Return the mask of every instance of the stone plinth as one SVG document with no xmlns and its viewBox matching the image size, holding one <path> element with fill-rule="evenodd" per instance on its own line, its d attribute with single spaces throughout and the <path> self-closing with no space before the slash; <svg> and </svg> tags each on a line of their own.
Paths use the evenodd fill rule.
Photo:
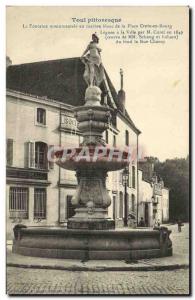
<svg viewBox="0 0 195 300">
<path fill-rule="evenodd" d="M 114 220 L 93 218 L 89 218 L 89 217 L 86 219 L 73 217 L 68 220 L 67 227 L 69 229 L 79 229 L 98 230 L 103 230 L 114 229 L 115 227 L 115 222 Z"/>
<path fill-rule="evenodd" d="M 165 228 L 161 230 L 117 230 L 75 230 L 60 228 L 32 228 L 20 228 L 18 230 L 13 243 L 13 252 L 16 253 L 28 256 L 72 259 L 93 260 L 101 259 L 112 260 L 116 259 L 121 260 L 129 260 L 167 256 L 172 255 L 172 244 L 169 238 L 170 231 Z"/>
</svg>

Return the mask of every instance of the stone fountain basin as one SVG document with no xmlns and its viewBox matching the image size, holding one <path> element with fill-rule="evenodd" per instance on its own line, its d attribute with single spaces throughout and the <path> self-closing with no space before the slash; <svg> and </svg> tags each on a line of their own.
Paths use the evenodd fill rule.
<svg viewBox="0 0 195 300">
<path fill-rule="evenodd" d="M 160 257 L 172 255 L 172 244 L 169 236 L 171 232 L 166 227 L 156 230 L 147 229 L 149 230 L 140 229 L 126 230 L 72 230 L 64 228 L 40 227 L 29 227 L 27 228 L 20 228 L 14 232 L 15 238 L 13 242 L 13 252 L 24 255 L 31 256 L 56 258 L 77 259 L 87 260 L 92 259 L 108 259 L 127 260 Z"/>
<path fill-rule="evenodd" d="M 82 168 L 96 169 L 100 169 L 108 171 L 116 171 L 125 168 L 129 164 L 128 155 L 128 151 L 123 151 L 121 158 L 116 154 L 119 149 L 115 148 L 107 148 L 101 146 L 103 153 L 99 149 L 99 156 L 97 153 L 95 147 L 87 148 L 86 146 L 87 152 L 83 153 L 83 147 L 79 147 L 77 148 L 70 148 L 66 149 L 65 159 L 63 159 L 63 150 L 55 152 L 56 164 L 65 169 L 70 170 L 76 170 Z"/>
</svg>

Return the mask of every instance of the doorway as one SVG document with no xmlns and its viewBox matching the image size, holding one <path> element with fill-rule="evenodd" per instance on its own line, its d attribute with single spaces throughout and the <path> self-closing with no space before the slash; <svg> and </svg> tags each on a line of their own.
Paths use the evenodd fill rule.
<svg viewBox="0 0 195 300">
<path fill-rule="evenodd" d="M 116 196 L 113 196 L 113 220 L 117 219 L 116 218 Z"/>
<path fill-rule="evenodd" d="M 145 203 L 145 225 L 147 228 L 149 224 L 148 211 L 148 203 Z"/>
<path fill-rule="evenodd" d="M 72 199 L 72 195 L 67 195 L 67 219 L 68 219 L 74 216 L 75 214 L 75 209 L 76 207 L 72 204 L 71 199 Z"/>
</svg>

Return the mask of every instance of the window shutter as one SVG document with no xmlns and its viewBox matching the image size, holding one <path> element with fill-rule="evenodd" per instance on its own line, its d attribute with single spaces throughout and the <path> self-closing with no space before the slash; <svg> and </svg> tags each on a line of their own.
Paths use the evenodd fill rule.
<svg viewBox="0 0 195 300">
<path fill-rule="evenodd" d="M 49 169 L 54 169 L 54 162 L 52 161 L 48 161 Z M 54 149 L 54 145 L 49 145 L 48 150 L 49 148 L 49 152 L 53 147 Z M 52 159 L 54 159 L 54 151 L 52 151 L 51 156 Z"/>
<path fill-rule="evenodd" d="M 7 154 L 6 152 L 7 158 L 7 164 L 8 166 L 12 166 L 13 164 L 13 139 L 7 139 L 7 150 L 6 148 L 7 152 L 6 150 Z"/>
<path fill-rule="evenodd" d="M 26 143 L 25 144 L 25 167 L 30 168 L 34 168 L 35 166 L 35 143 L 30 141 Z"/>
<path fill-rule="evenodd" d="M 35 167 L 35 143 L 31 142 L 29 142 L 29 146 L 30 150 L 29 154 L 30 162 L 30 167 L 33 168 Z"/>
</svg>

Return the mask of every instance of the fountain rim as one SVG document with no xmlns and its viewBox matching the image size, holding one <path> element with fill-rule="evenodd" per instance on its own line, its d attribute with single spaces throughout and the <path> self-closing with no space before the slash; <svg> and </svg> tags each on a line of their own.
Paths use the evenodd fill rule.
<svg viewBox="0 0 195 300">
<path fill-rule="evenodd" d="M 155 235 L 153 236 L 159 235 L 160 231 L 164 229 L 162 226 L 160 229 L 143 228 L 144 229 L 119 230 L 115 229 L 94 230 L 96 229 L 90 230 L 82 229 L 73 229 L 63 228 L 49 227 L 43 228 L 45 227 L 39 227 L 35 226 L 35 227 L 20 228 L 20 230 L 19 231 L 25 235 L 25 233 L 33 234 L 48 235 L 56 234 L 63 235 L 64 233 L 72 235 L 72 234 L 77 235 L 99 235 L 103 232 L 104 235 L 110 235 L 110 233 L 117 236 L 121 237 L 142 236 L 142 235 L 146 236 L 151 235 Z M 167 231 L 170 235 L 172 231 L 166 228 Z"/>
</svg>

